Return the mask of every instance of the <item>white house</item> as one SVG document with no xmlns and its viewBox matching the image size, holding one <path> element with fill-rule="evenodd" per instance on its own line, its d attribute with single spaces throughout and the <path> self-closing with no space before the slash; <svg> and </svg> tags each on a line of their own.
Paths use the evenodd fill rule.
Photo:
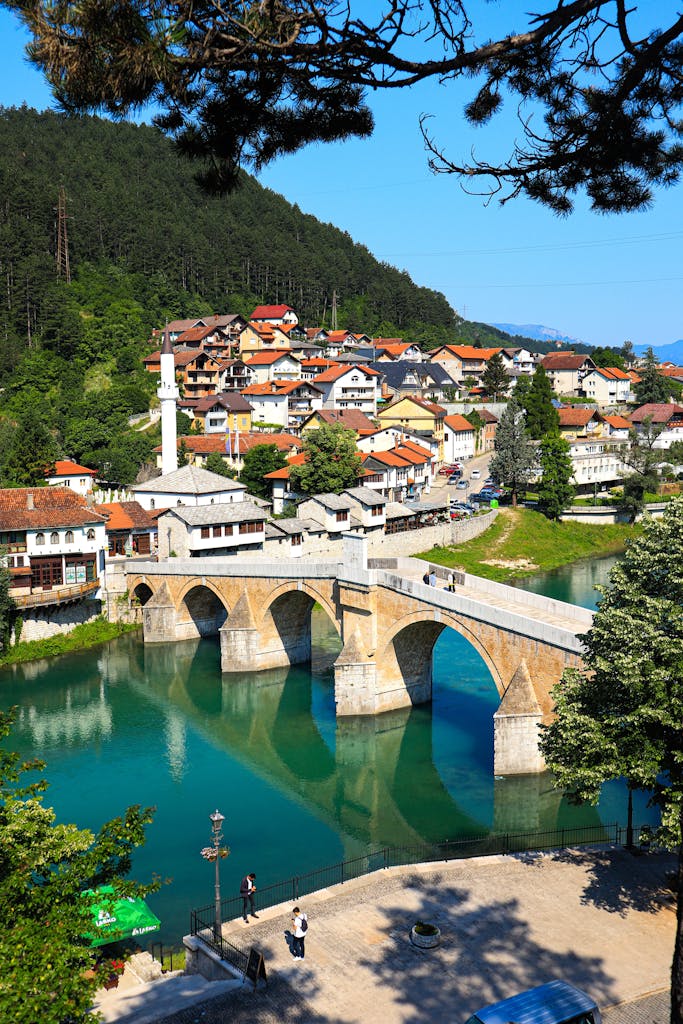
<svg viewBox="0 0 683 1024">
<path fill-rule="evenodd" d="M 236 555 L 245 551 L 262 550 L 265 539 L 266 511 L 250 501 L 240 501 L 234 504 L 197 505 L 193 506 L 182 505 L 170 508 L 158 517 L 158 551 L 160 559 L 175 556 L 183 558 Z"/>
<path fill-rule="evenodd" d="M 96 585 L 103 569 L 107 542 L 105 531 L 106 517 L 90 508 L 83 497 L 67 487 L 0 489 L 0 544 L 5 551 L 4 562 L 10 568 L 12 589 L 21 592 L 45 592 L 66 586 Z"/>
<path fill-rule="evenodd" d="M 169 508 L 173 506 L 193 506 L 227 504 L 243 502 L 247 486 L 194 465 L 187 465 L 171 473 L 162 475 L 144 483 L 132 485 L 130 489 L 141 506 L 148 511 Z"/>
<path fill-rule="evenodd" d="M 597 402 L 598 405 L 605 406 L 625 404 L 631 400 L 631 378 L 627 373 L 616 367 L 605 368 L 597 367 L 584 376 L 582 385 L 585 396 Z"/>
<path fill-rule="evenodd" d="M 339 495 L 330 493 L 312 496 L 299 504 L 298 513 L 302 518 L 310 518 L 320 523 L 330 536 L 339 535 L 350 530 L 352 525 L 351 514 L 356 507 L 356 503 L 343 493 Z"/>
<path fill-rule="evenodd" d="M 639 434 L 646 433 L 648 423 L 658 429 L 659 433 L 654 444 L 655 448 L 668 449 L 674 441 L 683 441 L 683 407 L 674 403 L 651 403 L 643 405 L 630 414 L 630 418 L 632 425 Z"/>
<path fill-rule="evenodd" d="M 475 429 L 464 416 L 456 414 L 444 417 L 444 463 L 451 463 L 460 460 L 473 458 L 475 450 Z"/>
<path fill-rule="evenodd" d="M 252 374 L 254 384 L 260 384 L 272 381 L 295 380 L 301 379 L 301 360 L 289 353 L 281 351 L 266 351 L 253 353 L 245 362 L 246 369 Z"/>
<path fill-rule="evenodd" d="M 261 305 L 256 307 L 249 318 L 253 323 L 267 323 L 277 325 L 283 324 L 296 325 L 299 323 L 298 317 L 293 309 L 285 304 L 278 304 L 276 305 Z"/>
<path fill-rule="evenodd" d="M 252 408 L 252 425 L 256 426 L 260 423 L 277 424 L 289 430 L 298 431 L 304 421 L 317 409 L 322 407 L 323 391 L 310 381 L 270 381 L 262 384 L 255 384 L 243 390 L 242 394 L 249 402 Z"/>
<path fill-rule="evenodd" d="M 45 476 L 49 486 L 64 486 L 79 494 L 84 495 L 91 491 L 97 471 L 80 465 L 70 460 L 57 460 L 54 465 L 54 471 Z"/>
<path fill-rule="evenodd" d="M 315 384 L 323 392 L 323 408 L 354 408 L 359 409 L 370 417 L 375 417 L 377 410 L 377 403 L 380 374 L 371 368 L 355 365 L 339 365 L 316 375 Z"/>
<path fill-rule="evenodd" d="M 589 493 L 621 484 L 623 476 L 629 472 L 623 464 L 621 456 L 627 447 L 629 442 L 614 439 L 581 437 L 569 441 L 571 458 L 573 469 L 573 482 L 579 492 Z"/>
</svg>

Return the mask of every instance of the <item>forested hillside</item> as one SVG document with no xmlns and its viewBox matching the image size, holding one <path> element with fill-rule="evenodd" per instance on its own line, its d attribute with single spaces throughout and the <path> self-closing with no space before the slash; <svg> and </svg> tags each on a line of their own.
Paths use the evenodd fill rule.
<svg viewBox="0 0 683 1024">
<path fill-rule="evenodd" d="M 408 275 L 380 262 L 346 234 L 305 214 L 245 175 L 240 190 L 226 198 L 203 195 L 195 182 L 193 165 L 179 158 L 169 141 L 151 127 L 23 109 L 0 109 L 0 308 L 4 356 L 0 368 L 0 485 L 25 484 L 41 479 L 44 467 L 55 455 L 67 455 L 94 467 L 111 479 L 130 483 L 158 438 L 152 434 L 131 431 L 128 418 L 147 409 L 156 384 L 140 365 L 151 330 L 166 320 L 215 312 L 249 313 L 255 304 L 285 302 L 294 307 L 305 325 L 330 325 L 333 294 L 337 295 L 338 326 L 387 337 L 398 335 L 427 347 L 464 340 L 491 344 L 491 327 L 462 322 L 441 293 L 414 285 Z M 59 196 L 63 188 L 71 283 L 57 273 Z M 511 344 L 511 339 L 495 330 L 496 344 Z"/>
</svg>

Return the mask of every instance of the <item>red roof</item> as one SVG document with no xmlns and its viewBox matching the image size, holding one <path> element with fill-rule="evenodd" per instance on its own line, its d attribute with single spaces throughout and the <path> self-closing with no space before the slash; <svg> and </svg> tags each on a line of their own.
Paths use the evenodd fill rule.
<svg viewBox="0 0 683 1024">
<path fill-rule="evenodd" d="M 568 371 L 574 371 L 584 366 L 587 360 L 590 366 L 592 362 L 588 356 L 559 353 L 553 353 L 545 356 L 541 362 L 545 370 Z"/>
<path fill-rule="evenodd" d="M 608 379 L 625 380 L 630 380 L 629 374 L 626 372 L 616 367 L 595 367 L 597 368 L 593 371 Z"/>
<path fill-rule="evenodd" d="M 446 411 L 443 407 L 416 396 L 412 395 L 408 395 L 400 398 L 395 402 L 385 407 L 379 415 L 381 417 L 386 412 L 392 409 L 401 402 L 409 401 L 430 412 L 437 418 L 442 418 L 446 416 Z"/>
<path fill-rule="evenodd" d="M 243 455 L 257 445 L 274 444 L 280 451 L 288 452 L 294 449 L 299 450 L 303 443 L 301 439 L 289 433 L 244 432 L 239 434 L 239 453 Z M 187 451 L 202 456 L 218 450 L 222 455 L 226 453 L 226 439 L 223 433 L 182 437 L 177 439 L 177 446 L 183 440 Z M 155 453 L 161 452 L 163 446 L 159 445 L 153 449 Z M 237 435 L 233 430 L 231 437 L 233 444 Z"/>
<path fill-rule="evenodd" d="M 284 304 L 278 305 L 262 305 L 255 308 L 250 317 L 250 320 L 269 320 L 273 318 L 280 319 L 288 312 L 293 312 L 292 308 Z"/>
<path fill-rule="evenodd" d="M 97 476 L 97 471 L 83 466 L 69 460 L 58 460 L 54 463 L 55 468 L 53 473 L 47 473 L 45 477 L 55 477 L 76 475 L 80 475 L 84 474 L 93 476 Z"/>
<path fill-rule="evenodd" d="M 0 530 L 12 531 L 31 529 L 45 529 L 61 527 L 73 527 L 104 522 L 104 517 L 91 509 L 84 498 L 67 487 L 52 487 L 20 488 L 0 489 Z"/>
<path fill-rule="evenodd" d="M 571 427 L 576 426 L 585 427 L 593 418 L 601 419 L 600 415 L 595 409 L 589 409 L 569 407 L 563 407 L 558 410 L 560 427 Z"/>
<path fill-rule="evenodd" d="M 148 530 L 156 528 L 156 522 L 146 510 L 136 501 L 105 503 L 98 506 L 98 511 L 101 510 L 103 514 L 107 516 L 106 528 L 107 532 L 137 529 L 144 529 Z"/>
<path fill-rule="evenodd" d="M 343 365 L 337 364 L 317 375 L 316 382 L 333 382 L 337 380 L 345 374 L 355 369 L 359 370 L 368 377 L 373 376 L 382 376 L 379 372 L 364 366 L 355 364 L 347 365 Z"/>
<path fill-rule="evenodd" d="M 683 416 L 683 408 L 673 403 L 648 403 L 633 411 L 630 416 L 631 422 L 636 423 L 642 422 L 648 418 L 654 423 L 666 423 L 673 419 L 680 420 Z"/>
<path fill-rule="evenodd" d="M 614 414 L 604 416 L 603 418 L 609 425 L 615 429 L 630 429 L 632 425 L 630 421 L 624 417 L 619 415 Z"/>
<path fill-rule="evenodd" d="M 454 431 L 458 432 L 467 431 L 474 431 L 474 428 L 464 416 L 458 414 L 454 414 L 445 417 L 444 422 L 447 425 Z"/>
<path fill-rule="evenodd" d="M 253 384 L 241 390 L 241 394 L 254 396 L 270 394 L 271 395 L 287 395 L 301 388 L 311 388 L 321 394 L 319 387 L 318 389 L 314 382 L 298 380 L 285 380 L 283 381 L 269 381 L 259 384 Z"/>
<path fill-rule="evenodd" d="M 361 410 L 353 408 L 346 409 L 323 409 L 317 410 L 311 415 L 319 417 L 324 423 L 332 424 L 339 423 L 343 426 L 359 433 L 366 431 L 372 433 L 376 432 L 376 427 L 370 419 Z"/>
</svg>

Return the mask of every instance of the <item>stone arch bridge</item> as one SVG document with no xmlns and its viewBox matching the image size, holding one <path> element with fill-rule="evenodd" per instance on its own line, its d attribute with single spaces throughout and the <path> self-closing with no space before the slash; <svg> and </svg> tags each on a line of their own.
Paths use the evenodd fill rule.
<svg viewBox="0 0 683 1024">
<path fill-rule="evenodd" d="M 201 559 L 130 563 L 125 567 L 128 595 L 142 605 L 144 643 L 166 642 L 219 634 L 222 672 L 256 672 L 311 660 L 311 612 L 315 603 L 323 608 L 339 632 L 343 648 L 334 665 L 337 715 L 374 715 L 432 699 L 432 651 L 443 629 L 451 628 L 465 637 L 481 655 L 491 673 L 502 702 L 494 717 L 494 766 L 496 774 L 521 774 L 544 769 L 537 742 L 539 724 L 552 714 L 551 689 L 567 666 L 580 664 L 582 646 L 578 636 L 591 626 L 592 613 L 582 608 L 460 573 L 453 593 L 446 589 L 447 572 L 441 569 L 436 588 L 421 582 L 426 563 L 412 559 L 368 560 L 365 538 L 345 537 L 343 562 L 307 563 L 289 560 L 278 563 Z"/>
</svg>

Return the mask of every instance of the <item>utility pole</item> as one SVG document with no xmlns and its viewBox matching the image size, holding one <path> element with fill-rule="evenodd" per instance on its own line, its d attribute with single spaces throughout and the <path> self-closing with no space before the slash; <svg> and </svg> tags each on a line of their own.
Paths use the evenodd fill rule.
<svg viewBox="0 0 683 1024">
<path fill-rule="evenodd" d="M 67 227 L 66 200 L 65 188 L 61 185 L 59 193 L 57 212 L 58 216 L 57 231 L 57 253 L 56 258 L 58 278 L 63 278 L 67 284 L 71 283 Z"/>
<path fill-rule="evenodd" d="M 336 289 L 333 292 L 332 300 L 331 319 L 331 329 L 336 331 L 338 327 L 337 318 L 337 294 Z"/>
</svg>

